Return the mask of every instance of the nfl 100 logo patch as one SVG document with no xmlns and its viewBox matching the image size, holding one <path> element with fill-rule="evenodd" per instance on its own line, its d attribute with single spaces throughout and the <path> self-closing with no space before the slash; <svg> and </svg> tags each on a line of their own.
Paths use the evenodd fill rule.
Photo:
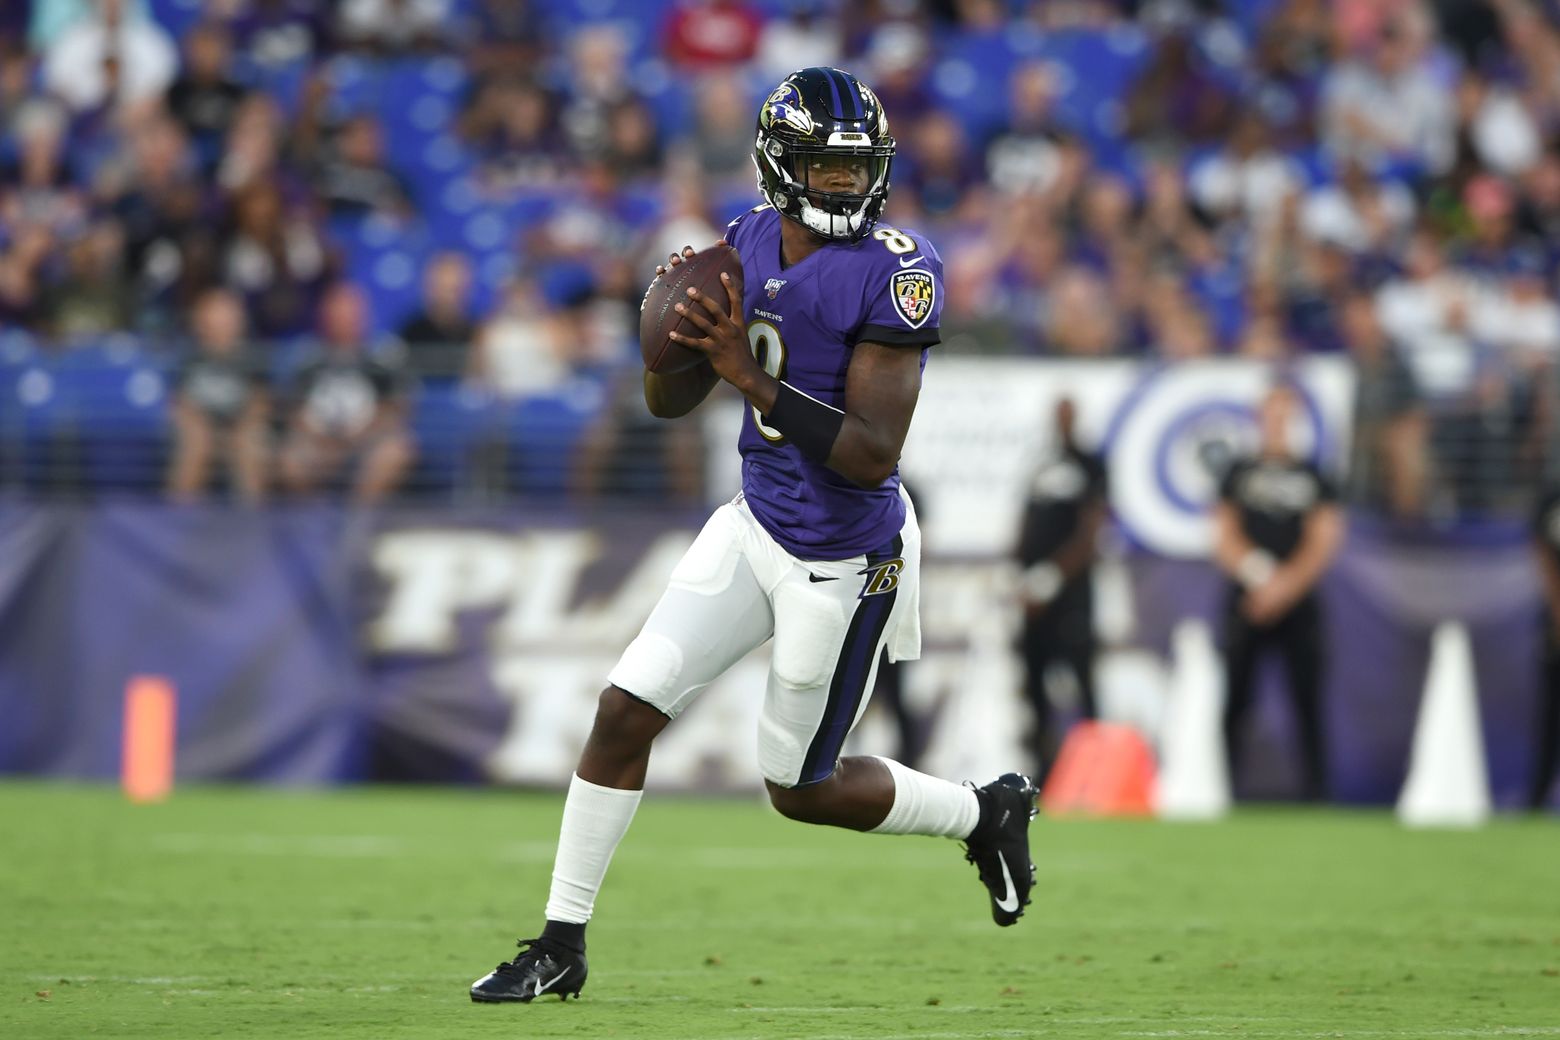
<svg viewBox="0 0 1560 1040">
<path fill-rule="evenodd" d="M 769 299 L 774 300 L 777 296 L 779 291 L 787 284 L 787 280 L 776 278 L 769 278 L 764 287 Z"/>
<path fill-rule="evenodd" d="M 930 272 L 918 269 L 896 271 L 891 278 L 890 291 L 895 309 L 904 321 L 912 328 L 919 328 L 926 322 L 932 312 L 935 300 L 935 280 Z"/>
</svg>

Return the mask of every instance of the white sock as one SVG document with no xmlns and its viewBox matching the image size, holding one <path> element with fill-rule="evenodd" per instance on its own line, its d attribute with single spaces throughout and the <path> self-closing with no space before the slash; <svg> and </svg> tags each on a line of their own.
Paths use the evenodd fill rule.
<svg viewBox="0 0 1560 1040">
<path fill-rule="evenodd" d="M 917 772 L 891 759 L 879 758 L 892 775 L 895 789 L 894 802 L 887 816 L 872 832 L 888 834 L 916 834 L 965 839 L 974 831 L 979 819 L 979 802 L 973 789 Z"/>
<path fill-rule="evenodd" d="M 545 913 L 548 920 L 585 924 L 591 918 L 594 904 L 615 849 L 627 830 L 644 793 L 640 790 L 624 790 L 600 786 L 584 780 L 576 774 L 572 777 L 565 804 L 551 887 Z"/>
</svg>

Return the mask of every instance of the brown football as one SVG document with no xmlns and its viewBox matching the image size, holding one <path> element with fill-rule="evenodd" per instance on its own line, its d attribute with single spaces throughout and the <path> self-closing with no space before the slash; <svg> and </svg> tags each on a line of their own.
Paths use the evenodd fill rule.
<svg viewBox="0 0 1560 1040">
<path fill-rule="evenodd" d="M 681 372 L 694 367 L 706 359 L 704 355 L 675 342 L 669 337 L 673 331 L 700 339 L 706 334 L 686 317 L 677 313 L 674 307 L 679 302 L 692 303 L 686 291 L 693 286 L 724 307 L 728 299 L 726 287 L 719 278 L 723 272 L 731 274 L 740 298 L 743 283 L 740 256 L 731 245 L 720 242 L 685 259 L 656 278 L 647 289 L 641 306 L 639 334 L 642 357 L 647 370 L 662 374 Z"/>
</svg>

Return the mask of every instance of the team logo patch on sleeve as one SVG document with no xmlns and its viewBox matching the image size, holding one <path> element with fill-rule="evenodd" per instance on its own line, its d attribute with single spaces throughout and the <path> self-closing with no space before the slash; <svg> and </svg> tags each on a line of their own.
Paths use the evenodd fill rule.
<svg viewBox="0 0 1560 1040">
<path fill-rule="evenodd" d="M 932 313 L 936 292 L 935 279 L 930 272 L 918 269 L 896 271 L 891 277 L 890 291 L 895 309 L 904 321 L 912 328 L 920 328 Z"/>
</svg>

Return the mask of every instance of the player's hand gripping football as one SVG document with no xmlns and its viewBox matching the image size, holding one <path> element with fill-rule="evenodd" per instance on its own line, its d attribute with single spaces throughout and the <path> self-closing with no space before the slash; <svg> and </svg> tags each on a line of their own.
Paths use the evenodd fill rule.
<svg viewBox="0 0 1560 1040">
<path fill-rule="evenodd" d="M 726 291 L 726 299 L 719 302 L 695 288 L 689 287 L 687 300 L 677 304 L 675 309 L 706 334 L 698 338 L 675 332 L 670 337 L 680 345 L 705 353 L 718 376 L 745 391 L 754 376 L 764 374 L 752 352 L 743 320 L 741 278 L 722 273 L 721 279 Z M 686 246 L 682 255 L 670 257 L 668 263 L 674 266 L 694 252 Z"/>
</svg>

